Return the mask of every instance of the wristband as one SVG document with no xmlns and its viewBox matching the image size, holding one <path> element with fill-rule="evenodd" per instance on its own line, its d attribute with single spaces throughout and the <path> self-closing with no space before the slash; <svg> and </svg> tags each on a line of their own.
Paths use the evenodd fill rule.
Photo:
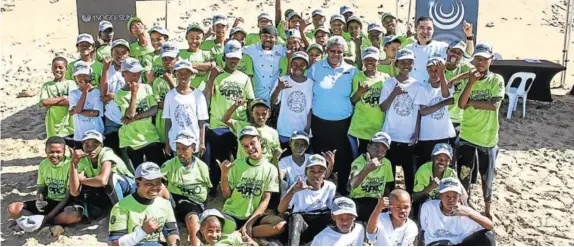
<svg viewBox="0 0 574 247">
<path fill-rule="evenodd" d="M 474 40 L 474 36 L 469 36 L 468 35 L 467 40 Z"/>
</svg>

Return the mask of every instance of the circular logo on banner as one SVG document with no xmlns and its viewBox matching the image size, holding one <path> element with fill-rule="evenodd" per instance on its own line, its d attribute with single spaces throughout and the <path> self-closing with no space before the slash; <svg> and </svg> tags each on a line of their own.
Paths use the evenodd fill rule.
<svg viewBox="0 0 574 247">
<path fill-rule="evenodd" d="M 431 1 L 429 9 L 429 15 L 434 21 L 434 25 L 443 30 L 449 30 L 454 28 L 460 25 L 463 21 L 465 12 L 464 5 L 461 0 L 455 0 L 456 3 L 450 4 L 450 12 L 445 14 L 443 7 L 446 7 L 439 1 Z M 445 9 L 449 9 L 448 4 Z"/>
<path fill-rule="evenodd" d="M 82 15 L 81 17 L 83 22 L 89 22 L 91 19 L 91 15 L 87 15 L 83 14 Z"/>
</svg>

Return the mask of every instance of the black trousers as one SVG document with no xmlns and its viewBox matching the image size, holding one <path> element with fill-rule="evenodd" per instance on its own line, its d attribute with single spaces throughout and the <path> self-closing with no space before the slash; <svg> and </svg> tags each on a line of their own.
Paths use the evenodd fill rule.
<svg viewBox="0 0 574 247">
<path fill-rule="evenodd" d="M 357 221 L 362 221 L 366 223 L 367 223 L 378 202 L 378 199 L 374 198 L 355 198 L 351 199 L 355 202 L 357 209 L 357 215 L 358 213 Z"/>
<path fill-rule="evenodd" d="M 407 143 L 392 142 L 391 147 L 387 152 L 386 158 L 391 162 L 393 174 L 396 182 L 396 166 L 402 166 L 404 173 L 404 178 L 406 190 L 411 194 L 413 193 L 414 183 L 414 176 L 416 172 L 415 157 L 416 159 L 416 145 L 411 145 Z M 394 185 L 391 189 L 391 192 L 395 187 Z"/>
<path fill-rule="evenodd" d="M 464 239 L 461 243 L 455 245 L 458 246 L 496 246 L 496 242 L 494 232 L 485 229 L 476 232 L 470 235 Z M 436 241 L 426 245 L 429 246 L 442 246 L 453 245 L 449 243 L 451 242 L 446 241 Z"/>
<path fill-rule="evenodd" d="M 439 143 L 445 143 L 450 145 L 450 141 L 449 137 L 444 139 L 434 140 L 420 141 L 418 142 L 417 147 L 417 169 L 425 163 L 429 161 L 431 161 L 432 152 L 434 148 L 435 145 Z"/>
<path fill-rule="evenodd" d="M 331 214 L 328 210 L 327 212 L 313 213 L 296 213 L 290 216 L 289 221 L 289 239 L 288 246 L 299 246 L 304 245 L 311 242 L 318 233 L 328 226 L 331 221 Z"/>
<path fill-rule="evenodd" d="M 164 163 L 165 157 L 161 143 L 151 143 L 146 146 L 136 150 L 130 147 L 127 147 L 127 154 L 135 170 L 141 164 L 146 161 L 156 163 L 159 167 Z"/>
<path fill-rule="evenodd" d="M 208 163 L 210 171 L 210 181 L 215 189 L 219 185 L 221 174 L 220 168 L 218 166 L 216 160 L 222 162 L 225 160 L 229 160 L 231 155 L 235 156 L 237 152 L 237 138 L 232 132 L 228 132 L 221 135 L 219 135 L 212 130 L 206 127 L 206 136 L 209 147 L 209 161 Z"/>
<path fill-rule="evenodd" d="M 313 139 L 311 142 L 312 148 L 314 153 L 319 154 L 322 152 L 337 150 L 335 157 L 335 163 L 333 172 L 337 172 L 337 189 L 340 194 L 344 196 L 348 194 L 347 185 L 351 168 L 351 164 L 353 160 L 349 140 L 347 134 L 351 121 L 351 117 L 342 120 L 334 121 L 324 120 L 313 115 L 312 118 L 311 127 L 313 135 Z"/>
</svg>

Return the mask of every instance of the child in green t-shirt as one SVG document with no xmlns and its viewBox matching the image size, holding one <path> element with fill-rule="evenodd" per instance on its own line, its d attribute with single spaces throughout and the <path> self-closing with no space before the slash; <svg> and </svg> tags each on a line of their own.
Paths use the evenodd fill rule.
<svg viewBox="0 0 574 247">
<path fill-rule="evenodd" d="M 351 173 L 349 183 L 351 192 L 349 196 L 359 206 L 358 211 L 358 220 L 367 222 L 376 205 L 379 195 L 387 196 L 394 185 L 394 178 L 391 163 L 385 156 L 391 144 L 391 138 L 386 132 L 377 132 L 372 138 L 367 147 L 367 152 L 354 160 L 351 166 Z"/>
<path fill-rule="evenodd" d="M 72 202 L 72 197 L 68 190 L 70 165 L 71 161 L 70 157 L 65 156 L 66 146 L 64 139 L 62 137 L 54 136 L 47 139 L 45 147 L 46 157 L 39 165 L 37 180 L 37 190 L 36 199 L 23 202 L 17 202 L 11 203 L 8 207 L 9 219 L 17 219 L 24 215 L 35 215 L 40 214 L 45 216 L 41 225 L 49 223 L 62 224 L 74 224 L 80 222 L 82 217 L 82 208 Z"/>
<path fill-rule="evenodd" d="M 378 71 L 386 73 L 392 77 L 398 75 L 398 69 L 395 64 L 396 60 L 396 52 L 401 48 L 401 43 L 400 39 L 396 36 L 385 36 L 383 43 L 383 49 L 385 53 L 385 59 L 380 61 L 377 67 Z"/>
<path fill-rule="evenodd" d="M 152 122 L 152 118 L 157 114 L 158 107 L 151 88 L 149 85 L 139 83 L 143 68 L 137 59 L 131 58 L 127 58 L 122 62 L 121 69 L 125 82 L 125 86 L 115 94 L 114 101 L 119 108 L 122 114 L 121 120 L 123 124 L 119 130 L 119 144 L 120 148 L 126 148 L 127 154 L 132 163 L 133 167 L 137 168 L 140 164 L 144 162 L 144 158 L 155 163 L 162 163 L 165 159 L 163 151 L 163 145 L 159 145 L 159 136 Z"/>
<path fill-rule="evenodd" d="M 235 102 L 227 111 L 223 116 L 222 120 L 232 131 L 237 137 L 242 129 L 247 126 L 254 126 L 259 131 L 262 142 L 262 147 L 263 157 L 273 164 L 278 164 L 278 156 L 282 152 L 279 140 L 279 136 L 276 130 L 266 124 L 270 116 L 271 112 L 269 104 L 263 100 L 256 99 L 250 104 L 251 122 L 235 120 L 231 118 L 235 111 L 244 104 L 243 99 L 239 98 Z M 242 148 L 238 148 L 237 155 L 237 159 L 249 156 Z"/>
<path fill-rule="evenodd" d="M 224 47 L 226 39 L 227 32 L 229 27 L 227 17 L 224 15 L 218 15 L 213 15 L 212 26 L 215 33 L 215 38 L 208 40 L 204 40 L 200 47 L 200 49 L 205 51 L 209 51 L 211 58 L 215 59 L 218 66 L 223 66 L 224 60 L 223 62 Z"/>
<path fill-rule="evenodd" d="M 100 22 L 98 26 L 98 30 L 97 41 L 98 41 L 96 51 L 96 61 L 103 63 L 104 58 L 112 58 L 111 49 L 111 44 L 113 40 L 114 36 L 114 29 L 112 23 L 104 20 Z"/>
<path fill-rule="evenodd" d="M 200 227 L 198 223 L 200 214 L 204 212 L 204 204 L 207 199 L 209 189 L 213 187 L 209 178 L 209 169 L 205 163 L 193 155 L 197 147 L 197 139 L 193 133 L 189 131 L 182 131 L 175 137 L 176 149 L 176 157 L 167 161 L 162 165 L 161 170 L 167 181 L 167 189 L 175 203 L 175 214 L 177 221 L 185 224 L 189 233 L 189 240 L 192 246 L 196 246 L 200 245 L 200 240 L 197 236 Z"/>
<path fill-rule="evenodd" d="M 258 244 L 246 234 L 242 234 L 238 231 L 235 231 L 236 225 L 234 221 L 228 216 L 224 215 L 217 209 L 208 209 L 203 212 L 199 218 L 200 230 L 199 235 L 202 245 L 209 246 L 258 246 Z"/>
<path fill-rule="evenodd" d="M 197 70 L 198 74 L 191 80 L 191 87 L 196 89 L 203 90 L 207 83 L 207 76 L 212 68 L 216 66 L 215 59 L 211 57 L 211 53 L 200 49 L 200 45 L 204 40 L 204 32 L 202 27 L 195 23 L 187 27 L 186 37 L 188 45 L 188 49 L 181 49 L 179 53 L 180 58 L 191 62 L 193 69 Z"/>
<path fill-rule="evenodd" d="M 243 54 L 243 56 L 238 66 L 237 65 L 237 70 L 241 71 L 247 75 L 248 75 L 252 80 L 254 75 L 253 62 L 250 56 L 246 54 Z M 245 31 L 240 27 L 235 27 L 230 30 L 230 36 L 229 40 L 234 40 L 239 41 L 242 46 L 246 45 L 245 44 L 245 36 L 247 35 Z"/>
<path fill-rule="evenodd" d="M 379 57 L 379 51 L 376 47 L 372 46 L 363 50 L 362 60 L 365 70 L 356 75 L 353 79 L 353 91 L 351 101 L 355 106 L 348 133 L 350 137 L 353 156 L 357 157 L 367 151 L 367 147 L 373 135 L 381 130 L 384 122 L 385 114 L 381 110 L 379 106 L 378 101 L 381 93 L 381 89 L 384 81 L 390 78 L 389 75 L 377 70 L 377 64 Z"/>
<path fill-rule="evenodd" d="M 68 108 L 69 104 L 68 97 L 71 91 L 77 88 L 76 83 L 72 80 L 66 80 L 64 76 L 68 66 L 67 60 L 62 57 L 57 57 L 52 60 L 51 70 L 54 77 L 52 81 L 44 83 L 41 88 L 39 99 L 39 105 L 47 108 L 47 111 L 45 119 L 46 132 L 47 138 L 54 136 L 66 137 L 67 136 L 72 136 L 74 132 L 73 118 L 69 115 Z M 70 138 L 70 142 L 74 141 Z"/>
<path fill-rule="evenodd" d="M 73 75 L 74 71 L 74 64 L 78 61 L 83 61 L 87 63 L 91 68 L 91 72 L 92 84 L 95 88 L 99 88 L 100 80 L 102 75 L 103 65 L 101 62 L 96 61 L 95 55 L 96 55 L 95 41 L 91 35 L 86 33 L 78 35 L 77 39 L 76 46 L 80 55 L 80 59 L 77 60 L 68 64 L 68 67 L 65 78 L 68 80 L 72 80 L 74 79 Z"/>
<path fill-rule="evenodd" d="M 310 68 L 314 63 L 319 61 L 323 59 L 324 51 L 322 46 L 317 44 L 312 44 L 308 46 L 306 51 L 309 56 L 309 64 L 308 68 Z"/>
<path fill-rule="evenodd" d="M 168 30 L 161 26 L 153 26 L 148 32 L 152 46 L 154 51 L 143 55 L 140 62 L 144 68 L 144 82 L 148 83 L 152 85 L 155 79 L 162 76 L 163 72 L 162 67 L 161 49 L 163 44 L 169 40 L 169 35 Z"/>
<path fill-rule="evenodd" d="M 435 145 L 431 155 L 431 160 L 420 166 L 415 175 L 415 182 L 413 192 L 413 203 L 418 204 L 419 206 L 427 200 L 431 200 L 438 199 L 438 187 L 442 178 L 452 177 L 456 177 L 456 173 L 450 166 L 452 159 L 453 152 L 452 148 L 449 144 L 439 143 Z"/>
<path fill-rule="evenodd" d="M 241 146 L 249 156 L 233 161 L 226 160 L 222 162 L 216 161 L 221 171 L 221 189 L 226 200 L 223 207 L 223 212 L 233 218 L 242 233 L 248 233 L 252 231 L 249 235 L 256 238 L 265 238 L 277 236 L 285 230 L 286 225 L 286 221 L 280 217 L 275 215 L 269 215 L 262 217 L 267 209 L 271 198 L 271 193 L 279 193 L 279 181 L 277 168 L 263 157 L 262 142 L 259 131 L 254 126 L 247 126 L 241 130 L 238 136 Z"/>
<path fill-rule="evenodd" d="M 165 96 L 169 91 L 177 86 L 177 82 L 174 76 L 174 68 L 179 56 L 179 51 L 175 42 L 170 41 L 165 43 L 161 47 L 161 58 L 163 69 L 163 76 L 155 78 L 151 85 L 155 99 L 158 105 L 158 112 L 155 117 L 155 125 L 159 138 L 160 143 L 164 146 L 166 142 L 166 123 L 162 116 L 164 105 Z"/>
<path fill-rule="evenodd" d="M 92 215 L 90 209 L 92 205 L 102 210 L 108 210 L 120 200 L 134 192 L 136 187 L 135 184 L 133 171 L 129 170 L 121 158 L 115 154 L 111 148 L 103 147 L 103 135 L 99 132 L 95 130 L 90 130 L 85 133 L 82 138 L 82 151 L 76 150 L 73 154 L 72 165 L 70 169 L 70 194 L 75 197 L 83 198 L 84 202 L 88 208 L 87 213 L 89 218 L 97 218 L 99 215 Z"/>
<path fill-rule="evenodd" d="M 151 42 L 149 34 L 146 30 L 145 26 L 140 18 L 136 17 L 132 17 L 128 20 L 127 27 L 131 35 L 138 40 L 129 44 L 130 56 L 135 58 L 142 62 L 143 60 L 143 56 L 149 53 L 155 52 Z"/>
</svg>

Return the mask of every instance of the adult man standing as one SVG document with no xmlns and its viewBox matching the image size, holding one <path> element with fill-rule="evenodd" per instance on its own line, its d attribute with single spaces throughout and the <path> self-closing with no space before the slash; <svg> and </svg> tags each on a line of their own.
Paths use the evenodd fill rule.
<svg viewBox="0 0 574 247">
<path fill-rule="evenodd" d="M 405 47 L 409 49 L 415 53 L 416 60 L 412 71 L 411 76 L 421 83 L 426 83 L 428 79 L 428 75 L 426 68 L 428 61 L 431 57 L 441 57 L 446 60 L 448 44 L 444 42 L 433 39 L 434 31 L 434 24 L 432 19 L 425 16 L 420 16 L 416 22 L 416 31 L 415 42 Z M 472 54 L 474 47 L 473 42 L 472 25 L 465 21 L 463 24 L 463 30 L 467 38 L 467 52 Z"/>
</svg>

